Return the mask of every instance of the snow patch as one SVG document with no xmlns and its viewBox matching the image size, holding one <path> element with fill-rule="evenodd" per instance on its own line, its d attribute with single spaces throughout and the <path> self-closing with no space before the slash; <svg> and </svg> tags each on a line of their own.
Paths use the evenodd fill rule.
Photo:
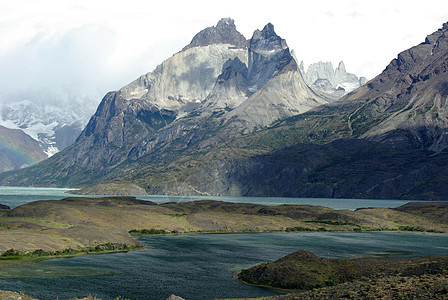
<svg viewBox="0 0 448 300">
<path fill-rule="evenodd" d="M 0 119 L 0 125 L 6 127 L 10 129 L 20 129 L 19 126 L 12 121 L 10 120 L 6 120 Z"/>
<path fill-rule="evenodd" d="M 360 87 L 359 83 L 348 82 L 344 82 L 342 83 L 337 85 L 336 89 L 340 88 L 340 87 L 344 89 L 346 93 L 348 93 Z"/>
<path fill-rule="evenodd" d="M 50 157 L 59 152 L 59 149 L 57 147 L 53 146 L 49 146 L 46 151 L 44 151 L 45 154 L 49 157 Z"/>
</svg>

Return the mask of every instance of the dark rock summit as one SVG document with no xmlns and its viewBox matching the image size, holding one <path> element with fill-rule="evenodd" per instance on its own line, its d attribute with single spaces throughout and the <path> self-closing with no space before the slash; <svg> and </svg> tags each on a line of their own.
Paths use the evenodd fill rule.
<svg viewBox="0 0 448 300">
<path fill-rule="evenodd" d="M 263 31 L 257 30 L 253 33 L 252 39 L 251 37 L 250 42 L 250 49 L 253 51 L 271 51 L 285 49 L 287 48 L 286 41 L 276 34 L 274 28 L 274 24 L 269 23 L 261 30 Z"/>
<path fill-rule="evenodd" d="M 201 31 L 194 36 L 190 44 L 184 47 L 182 51 L 194 47 L 211 45 L 216 44 L 229 44 L 233 45 L 238 48 L 246 48 L 247 42 L 245 37 L 240 33 L 236 29 L 233 19 L 229 18 L 223 18 L 218 22 L 216 26 L 209 27 Z"/>
<path fill-rule="evenodd" d="M 254 90 L 257 89 L 263 85 L 273 76 L 288 66 L 289 70 L 294 71 L 298 69 L 297 64 L 292 57 L 285 40 L 276 34 L 274 30 L 274 26 L 269 22 L 263 29 L 262 31 L 258 30 L 255 31 L 249 43 L 249 53 L 248 72 L 250 85 L 252 85 Z"/>
</svg>

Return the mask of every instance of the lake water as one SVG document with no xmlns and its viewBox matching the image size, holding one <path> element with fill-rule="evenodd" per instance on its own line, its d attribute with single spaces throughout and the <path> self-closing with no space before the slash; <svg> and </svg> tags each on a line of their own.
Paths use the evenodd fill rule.
<svg viewBox="0 0 448 300">
<path fill-rule="evenodd" d="M 133 252 L 47 260 L 41 271 L 54 269 L 65 274 L 77 274 L 79 277 L 61 277 L 6 279 L 0 280 L 0 289 L 24 292 L 39 299 L 66 299 L 91 295 L 107 299 L 123 296 L 133 299 L 165 299 L 172 293 L 188 299 L 207 299 L 237 297 L 257 297 L 275 295 L 271 290 L 243 285 L 234 280 L 232 276 L 239 269 L 263 262 L 277 259 L 289 253 L 302 249 L 307 249 L 326 257 L 356 257 L 377 255 L 412 256 L 448 253 L 448 236 L 401 233 L 268 233 L 246 234 L 208 234 L 155 236 L 142 239 L 149 247 Z M 337 209 L 355 209 L 359 207 L 397 207 L 410 201 L 392 200 L 380 200 L 248 197 L 138 196 L 138 198 L 160 203 L 169 202 L 181 202 L 208 199 L 236 202 L 248 202 L 268 205 L 289 204 L 308 204 L 328 206 Z M 72 195 L 66 194 L 69 189 L 0 187 L 0 203 L 14 207 L 37 200 L 56 200 Z"/>
<path fill-rule="evenodd" d="M 232 276 L 236 270 L 263 262 L 277 259 L 289 253 L 302 249 L 308 249 L 319 255 L 327 257 L 343 257 L 354 258 L 364 256 L 386 256 L 401 257 L 448 253 L 448 236 L 404 233 L 329 233 L 262 233 L 177 235 L 145 237 L 142 241 L 152 247 L 126 253 L 87 256 L 48 260 L 46 264 L 52 266 L 65 266 L 69 274 L 72 267 L 86 267 L 112 270 L 116 275 L 85 277 L 64 277 L 9 279 L 0 280 L 0 289 L 21 291 L 40 299 L 66 299 L 91 295 L 107 299 L 113 299 L 118 296 L 125 296 L 131 299 L 165 299 L 173 293 L 186 299 L 209 299 L 235 297 L 255 297 L 275 295 L 271 290 L 244 285 L 235 281 Z"/>
<path fill-rule="evenodd" d="M 332 199 L 310 198 L 296 198 L 274 197 L 234 197 L 212 196 L 136 196 L 137 198 L 154 202 L 159 204 L 169 202 L 185 202 L 189 201 L 210 199 L 240 203 L 254 203 L 266 205 L 295 204 L 306 204 L 326 206 L 336 209 L 354 209 L 362 207 L 398 207 L 411 201 L 407 200 L 385 200 L 363 199 Z M 57 200 L 71 196 L 78 196 L 66 193 L 71 189 L 49 188 L 13 187 L 0 187 L 0 204 L 4 204 L 13 208 L 33 201 L 42 200 Z M 102 197 L 96 195 L 90 197 Z"/>
</svg>

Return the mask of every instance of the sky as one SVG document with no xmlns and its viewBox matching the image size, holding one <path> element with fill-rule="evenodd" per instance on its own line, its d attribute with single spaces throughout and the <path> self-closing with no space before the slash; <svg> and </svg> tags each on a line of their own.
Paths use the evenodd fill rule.
<svg viewBox="0 0 448 300">
<path fill-rule="evenodd" d="M 335 67 L 342 59 L 345 63 L 347 71 L 370 79 L 379 74 L 398 53 L 423 41 L 427 35 L 435 31 L 448 21 L 448 0 L 404 1 L 400 0 L 354 1 L 315 0 L 301 1 L 229 0 L 216 2 L 199 0 L 180 1 L 174 0 L 155 1 L 139 0 L 116 1 L 90 0 L 16 0 L 12 1 L 0 0 L 0 97 L 26 97 L 27 91 L 40 90 L 69 94 L 82 94 L 98 97 L 111 90 L 116 90 L 151 70 L 188 44 L 196 33 L 205 28 L 214 25 L 223 17 L 233 17 L 238 30 L 249 39 L 255 29 L 261 29 L 269 22 L 274 24 L 276 33 L 286 40 L 298 59 L 304 61 L 305 66 L 318 61 L 331 61 Z"/>
</svg>

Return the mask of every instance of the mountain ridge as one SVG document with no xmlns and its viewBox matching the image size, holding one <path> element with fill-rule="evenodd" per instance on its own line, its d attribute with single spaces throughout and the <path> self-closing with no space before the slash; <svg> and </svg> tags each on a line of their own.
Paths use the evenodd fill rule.
<svg viewBox="0 0 448 300">
<path fill-rule="evenodd" d="M 106 94 L 92 118 L 74 144 L 61 153 L 53 157 L 35 169 L 39 176 L 34 176 L 35 180 L 51 184 L 50 178 L 58 178 L 58 182 L 84 184 L 97 180 L 127 160 L 134 161 L 148 154 L 157 161 L 173 155 L 192 147 L 205 147 L 208 139 L 220 132 L 220 137 L 216 141 L 238 135 L 240 131 L 248 133 L 277 121 L 325 103 L 306 86 L 285 41 L 275 33 L 273 25 L 269 23 L 261 30 L 256 30 L 247 47 L 236 47 L 228 40 L 222 41 L 221 33 L 231 30 L 241 42 L 241 35 L 236 31 L 233 21 L 222 18 L 215 27 L 209 27 L 193 38 L 191 46 L 167 59 L 152 72 L 146 74 L 117 91 Z M 211 105 L 213 96 L 216 101 L 224 104 Z M 278 87 L 283 85 L 289 88 L 283 90 Z M 284 84 L 285 79 L 293 84 Z M 258 102 L 259 109 L 253 109 Z M 224 42 L 227 44 L 214 44 L 217 42 Z M 224 82 L 228 87 L 222 89 Z"/>
<path fill-rule="evenodd" d="M 223 44 L 193 47 L 172 56 L 178 58 L 193 53 L 210 53 L 211 49 L 227 50 L 233 54 L 219 60 L 215 66 L 213 80 L 205 81 L 189 80 L 191 92 L 204 97 L 170 97 L 167 93 L 155 98 L 152 89 L 157 89 L 153 73 L 148 73 L 120 90 L 106 95 L 91 122 L 74 146 L 51 159 L 27 170 L 26 177 L 20 172 L 0 176 L 1 183 L 29 183 L 30 173 L 38 184 L 54 184 L 54 177 L 58 178 L 57 185 L 94 185 L 98 183 L 116 185 L 133 183 L 154 194 L 187 194 L 257 196 L 265 195 L 274 196 L 403 199 L 445 199 L 448 178 L 445 173 L 448 162 L 445 138 L 448 127 L 446 121 L 446 67 L 448 59 L 447 26 L 427 37 L 425 42 L 401 53 L 388 65 L 384 71 L 365 85 L 334 102 L 328 103 L 316 95 L 304 82 L 297 63 L 283 39 L 276 35 L 272 23 L 255 32 L 246 50 Z M 156 68 L 155 74 L 161 74 L 172 61 L 166 61 Z M 184 92 L 185 86 L 173 80 L 174 85 Z M 107 130 L 96 128 L 95 121 Z M 206 92 L 198 84 L 207 84 Z"/>
</svg>

